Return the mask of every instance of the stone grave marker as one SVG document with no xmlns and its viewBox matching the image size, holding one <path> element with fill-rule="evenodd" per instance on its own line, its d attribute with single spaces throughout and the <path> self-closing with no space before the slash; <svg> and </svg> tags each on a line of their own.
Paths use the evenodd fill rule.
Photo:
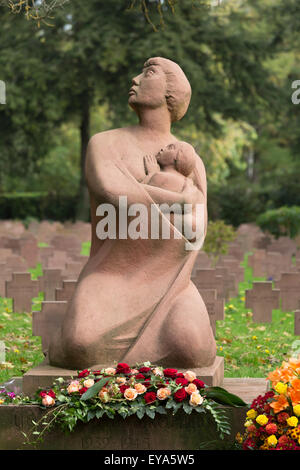
<svg viewBox="0 0 300 470">
<path fill-rule="evenodd" d="M 58 301 L 70 301 L 75 291 L 76 286 L 77 282 L 76 280 L 63 280 L 62 283 L 62 287 L 60 288 L 56 288 L 55 291 L 55 300 Z"/>
<path fill-rule="evenodd" d="M 82 263 L 80 263 L 70 262 L 66 264 L 66 268 L 65 269 L 62 273 L 62 278 L 65 280 L 69 279 L 70 280 L 77 280 L 82 269 Z"/>
<path fill-rule="evenodd" d="M 4 263 L 0 263 L 0 295 L 1 297 L 5 297 L 6 293 L 5 286 L 6 281 L 10 281 L 12 278 L 12 274 L 11 270 L 7 270 L 6 268 L 6 264 Z"/>
<path fill-rule="evenodd" d="M 237 242 L 233 242 L 228 245 L 228 256 L 231 257 L 238 259 L 239 261 L 243 261 L 244 257 L 244 253 L 239 243 Z"/>
<path fill-rule="evenodd" d="M 69 259 L 67 254 L 65 251 L 59 250 L 54 250 L 52 255 L 48 258 L 48 268 L 54 268 L 64 270 Z"/>
<path fill-rule="evenodd" d="M 290 267 L 291 267 L 291 260 L 286 256 L 278 252 L 273 252 L 267 251 L 266 256 L 266 274 L 268 279 L 272 278 L 272 280 L 279 280 L 281 277 L 281 273 L 284 272 L 288 272 Z"/>
<path fill-rule="evenodd" d="M 51 256 L 53 256 L 54 250 L 54 248 L 52 247 L 43 247 L 39 249 L 39 254 L 38 258 L 41 263 L 43 268 L 48 268 L 48 261 Z"/>
<path fill-rule="evenodd" d="M 6 261 L 7 258 L 13 255 L 13 251 L 11 249 L 7 248 L 0 248 L 0 261 L 1 263 L 5 261 Z"/>
<path fill-rule="evenodd" d="M 240 265 L 240 261 L 235 258 L 231 258 L 226 256 L 223 256 L 219 258 L 217 265 L 217 267 L 221 267 L 223 266 L 229 269 L 229 273 L 230 272 L 236 275 L 237 283 L 245 282 L 244 281 L 244 268 Z"/>
<path fill-rule="evenodd" d="M 81 250 L 81 241 L 74 235 L 55 235 L 51 240 L 51 245 L 57 250 L 58 250 L 80 254 Z"/>
<path fill-rule="evenodd" d="M 42 303 L 42 307 L 41 311 L 34 311 L 32 314 L 32 332 L 33 336 L 41 336 L 42 342 L 42 349 L 45 356 L 48 350 L 50 340 L 55 334 L 62 324 L 66 309 L 67 303 L 66 301 L 46 301 Z"/>
<path fill-rule="evenodd" d="M 38 296 L 39 289 L 38 288 L 38 280 L 31 280 L 31 274 L 26 272 L 18 273 L 13 272 L 11 281 L 6 281 L 6 297 L 12 298 L 13 304 L 13 312 L 19 312 L 17 313 L 27 312 L 31 312 L 32 304 L 32 298 Z"/>
<path fill-rule="evenodd" d="M 43 275 L 39 280 L 39 290 L 44 293 L 44 300 L 47 301 L 54 301 L 55 299 L 55 289 L 61 287 L 62 285 L 62 281 L 61 270 L 59 269 L 51 268 L 47 268 L 43 270 Z"/>
<path fill-rule="evenodd" d="M 257 248 L 253 254 L 248 257 L 248 264 L 252 269 L 253 277 L 266 277 L 266 250 L 258 249 Z"/>
<path fill-rule="evenodd" d="M 296 336 L 300 335 L 300 310 L 296 310 L 294 313 L 294 335 Z"/>
<path fill-rule="evenodd" d="M 206 290 L 204 289 L 199 291 L 206 306 L 208 312 L 211 325 L 214 335 L 216 334 L 216 321 L 220 320 L 224 320 L 225 299 L 217 299 L 217 291 L 214 289 Z"/>
<path fill-rule="evenodd" d="M 293 311 L 297 309 L 299 304 L 300 298 L 300 273 L 296 272 L 297 273 L 282 273 L 280 281 L 276 281 L 275 284 L 276 288 L 280 289 L 280 296 L 282 303 L 281 307 L 283 311 Z"/>
<path fill-rule="evenodd" d="M 28 237 L 29 236 L 21 238 L 20 237 L 19 244 L 19 255 L 24 258 L 29 268 L 35 268 L 38 261 L 38 255 L 39 251 L 37 241 L 34 236 Z"/>
<path fill-rule="evenodd" d="M 279 252 L 282 254 L 287 255 L 291 260 L 291 257 L 297 253 L 297 245 L 294 240 L 293 240 L 288 237 L 279 237 L 278 239 L 273 241 L 268 247 L 267 250 L 273 252 Z"/>
<path fill-rule="evenodd" d="M 193 274 L 195 274 L 197 269 L 208 269 L 212 268 L 212 262 L 208 254 L 203 251 L 200 251 L 198 254 L 193 267 Z"/>
<path fill-rule="evenodd" d="M 235 274 L 230 272 L 228 267 L 223 266 L 218 266 L 220 267 L 216 267 L 216 274 L 222 276 L 224 281 L 224 291 L 223 295 L 226 301 L 227 301 L 232 297 L 234 297 L 238 295 L 238 283 Z"/>
<path fill-rule="evenodd" d="M 272 289 L 272 282 L 253 282 L 253 290 L 246 290 L 246 300 L 245 304 L 246 308 L 252 309 L 253 313 L 253 322 L 259 323 L 264 322 L 272 322 L 272 309 L 279 309 L 279 296 L 280 292 L 279 289 Z"/>
<path fill-rule="evenodd" d="M 199 291 L 204 290 L 208 290 L 215 289 L 217 292 L 217 299 L 223 298 L 224 290 L 224 280 L 222 276 L 217 274 L 215 269 L 197 269 L 195 275 L 191 278 L 195 285 Z"/>
<path fill-rule="evenodd" d="M 13 256 L 9 256 L 6 260 L 6 269 L 9 270 L 17 272 L 17 271 L 21 272 L 22 271 L 27 271 L 27 264 L 23 258 L 17 255 L 11 255 Z"/>
</svg>

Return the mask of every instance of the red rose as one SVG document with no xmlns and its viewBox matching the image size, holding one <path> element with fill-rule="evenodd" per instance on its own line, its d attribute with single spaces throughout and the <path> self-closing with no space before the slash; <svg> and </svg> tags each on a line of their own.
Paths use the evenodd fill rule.
<svg viewBox="0 0 300 470">
<path fill-rule="evenodd" d="M 186 379 L 182 378 L 176 378 L 175 382 L 177 383 L 175 384 L 181 385 L 183 387 L 188 385 L 189 383 Z"/>
<path fill-rule="evenodd" d="M 196 385 L 198 389 L 205 388 L 205 383 L 199 379 L 195 379 L 192 383 Z"/>
<path fill-rule="evenodd" d="M 48 395 L 54 399 L 56 398 L 56 394 L 55 393 L 51 388 L 50 391 L 47 392 L 47 396 Z"/>
<path fill-rule="evenodd" d="M 145 376 L 142 374 L 140 373 L 136 375 L 135 378 L 135 379 L 140 380 L 145 380 Z"/>
<path fill-rule="evenodd" d="M 131 369 L 128 364 L 124 363 L 120 363 L 117 365 L 116 372 L 118 374 L 129 374 L 131 370 Z"/>
<path fill-rule="evenodd" d="M 96 370 L 98 371 L 92 371 L 93 375 L 96 376 L 101 375 L 101 370 Z"/>
<path fill-rule="evenodd" d="M 184 378 L 184 374 L 182 373 L 177 373 L 176 377 L 179 378 Z"/>
<path fill-rule="evenodd" d="M 122 384 L 124 385 L 120 385 L 119 390 L 120 388 L 120 392 L 124 395 L 125 390 L 131 387 L 128 386 L 130 385 Z"/>
<path fill-rule="evenodd" d="M 80 372 L 78 372 L 78 377 L 81 378 L 88 376 L 90 373 L 91 372 L 87 369 L 85 369 Z"/>
<path fill-rule="evenodd" d="M 168 368 L 163 371 L 165 377 L 174 378 L 176 378 L 178 371 L 175 369 Z"/>
<path fill-rule="evenodd" d="M 155 401 L 156 401 L 156 393 L 154 392 L 146 392 L 144 396 L 144 398 L 146 402 L 147 403 L 151 403 Z"/>
<path fill-rule="evenodd" d="M 177 402 L 181 402 L 187 398 L 187 394 L 184 388 L 179 389 L 176 393 L 175 391 L 174 397 L 174 400 Z"/>
<path fill-rule="evenodd" d="M 82 387 L 79 391 L 80 395 L 82 395 L 89 389 L 86 387 Z"/>
<path fill-rule="evenodd" d="M 43 398 L 46 396 L 47 396 L 47 392 L 45 391 L 41 391 L 39 394 L 40 397 Z"/>
<path fill-rule="evenodd" d="M 151 370 L 151 368 L 149 367 L 141 367 L 139 370 L 140 373 L 145 374 L 149 373 Z"/>
</svg>

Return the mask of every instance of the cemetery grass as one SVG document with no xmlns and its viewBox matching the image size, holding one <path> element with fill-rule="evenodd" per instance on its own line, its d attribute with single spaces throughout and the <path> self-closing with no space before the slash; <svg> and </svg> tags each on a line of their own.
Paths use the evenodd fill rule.
<svg viewBox="0 0 300 470">
<path fill-rule="evenodd" d="M 282 361 L 289 358 L 292 352 L 292 344 L 298 337 L 294 336 L 294 316 L 293 312 L 283 312 L 280 310 L 273 310 L 272 319 L 272 323 L 254 323 L 252 320 L 252 314 L 251 310 L 245 308 L 245 290 L 252 288 L 253 281 L 262 281 L 267 279 L 252 277 L 252 269 L 247 265 L 247 261 L 249 254 L 246 254 L 243 264 L 245 271 L 244 282 L 239 284 L 239 295 L 226 303 L 225 310 L 225 320 L 216 322 L 216 332 L 217 354 L 224 357 L 225 367 L 225 377 L 266 377 L 270 371 L 281 365 Z"/>
<path fill-rule="evenodd" d="M 264 280 L 260 278 L 252 279 L 252 269 L 247 266 L 247 254 L 244 261 L 245 271 L 245 281 L 239 285 L 239 295 L 226 304 L 224 321 L 217 322 L 216 332 L 217 354 L 225 358 L 225 377 L 265 377 L 270 371 L 279 366 L 284 358 L 288 358 L 291 353 L 291 347 L 296 338 L 293 333 L 294 327 L 293 313 L 274 310 L 272 323 L 256 324 L 252 322 L 252 313 L 245 308 L 245 290 L 251 288 L 254 280 Z M 5 341 L 6 351 L 6 362 L 0 365 L 0 384 L 15 376 L 22 376 L 26 371 L 42 362 L 44 358 L 41 348 L 41 337 L 32 337 L 32 313 L 12 313 L 12 300 L 0 298 L 0 340 Z M 34 300 L 33 310 L 40 310 L 44 294 L 40 293 Z M 34 269 L 30 270 L 33 280 L 42 275 L 42 269 L 40 264 Z M 83 243 L 82 254 L 89 255 L 90 243 Z"/>
</svg>

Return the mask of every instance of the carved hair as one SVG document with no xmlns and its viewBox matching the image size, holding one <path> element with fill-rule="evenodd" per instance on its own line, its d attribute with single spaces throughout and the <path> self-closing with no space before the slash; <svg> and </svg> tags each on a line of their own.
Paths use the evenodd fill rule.
<svg viewBox="0 0 300 470">
<path fill-rule="evenodd" d="M 171 121 L 174 122 L 180 120 L 185 114 L 189 105 L 191 97 L 191 87 L 187 78 L 179 65 L 172 61 L 161 57 L 155 57 L 149 59 L 145 62 L 144 67 L 148 67 L 152 65 L 159 65 L 165 73 L 167 82 L 167 90 L 166 99 L 168 108 L 171 115 Z"/>
<path fill-rule="evenodd" d="M 177 171 L 186 177 L 190 175 L 194 168 L 196 163 L 196 154 L 193 146 L 185 142 L 182 141 L 175 144 L 178 147 L 178 151 L 176 157 L 175 164 Z"/>
</svg>

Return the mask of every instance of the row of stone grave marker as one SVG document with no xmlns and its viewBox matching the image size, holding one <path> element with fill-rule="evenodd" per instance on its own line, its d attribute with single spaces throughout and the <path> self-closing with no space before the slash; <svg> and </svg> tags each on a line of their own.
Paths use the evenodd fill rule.
<svg viewBox="0 0 300 470">
<path fill-rule="evenodd" d="M 33 330 L 35 335 L 41 333 L 43 346 L 46 351 L 50 332 L 61 324 L 68 300 L 72 297 L 76 284 L 76 280 L 87 258 L 80 255 L 81 245 L 81 240 L 73 235 L 53 234 L 48 240 L 50 247 L 38 248 L 36 236 L 24 232 L 20 237 L 0 237 L 0 259 L 5 257 L 5 263 L 6 269 L 10 270 L 11 280 L 5 280 L 6 288 L 5 296 L 13 298 L 14 306 L 14 311 L 31 311 L 32 298 L 37 296 L 40 291 L 44 292 L 44 299 L 41 312 L 33 312 Z M 255 227 L 240 228 L 236 240 L 230 244 L 227 255 L 221 256 L 217 263 L 203 251 L 199 253 L 192 274 L 192 279 L 201 294 L 208 311 L 212 327 L 215 333 L 216 321 L 224 319 L 224 311 L 225 301 L 238 294 L 238 284 L 244 280 L 244 269 L 240 264 L 244 257 L 245 251 L 255 248 L 253 258 L 249 257 L 253 270 L 259 265 L 260 270 L 263 265 L 267 266 L 266 271 L 259 271 L 263 278 L 270 273 L 271 266 L 276 275 L 279 271 L 291 268 L 295 270 L 291 263 L 291 257 L 295 250 L 294 245 L 285 240 L 274 247 L 274 242 L 271 241 L 271 246 L 284 252 L 269 252 L 265 249 L 256 248 L 264 243 L 268 247 L 270 243 L 266 243 L 264 235 Z M 246 306 L 253 309 L 253 321 L 270 321 L 270 316 L 273 308 L 277 308 L 279 300 L 279 289 L 273 290 L 270 282 L 258 288 L 254 285 L 253 291 L 246 292 Z M 31 252 L 33 259 L 42 263 L 44 276 L 36 281 L 32 281 L 29 272 L 17 273 L 12 271 L 22 262 L 22 267 L 29 267 L 33 263 L 29 254 L 25 260 L 21 255 L 25 253 L 26 249 Z M 293 291 L 293 296 L 285 275 L 297 273 L 283 273 L 282 278 L 283 306 L 287 306 L 287 302 L 291 302 L 290 297 L 297 303 L 296 287 Z M 294 285 L 299 287 L 299 279 L 293 277 Z M 295 322 L 295 332 L 299 321 L 296 311 Z M 288 247 L 286 254 L 282 247 Z M 289 307 L 297 305 L 289 303 Z M 284 261 L 289 258 L 290 262 Z M 70 271 L 68 276 L 68 267 Z"/>
</svg>

